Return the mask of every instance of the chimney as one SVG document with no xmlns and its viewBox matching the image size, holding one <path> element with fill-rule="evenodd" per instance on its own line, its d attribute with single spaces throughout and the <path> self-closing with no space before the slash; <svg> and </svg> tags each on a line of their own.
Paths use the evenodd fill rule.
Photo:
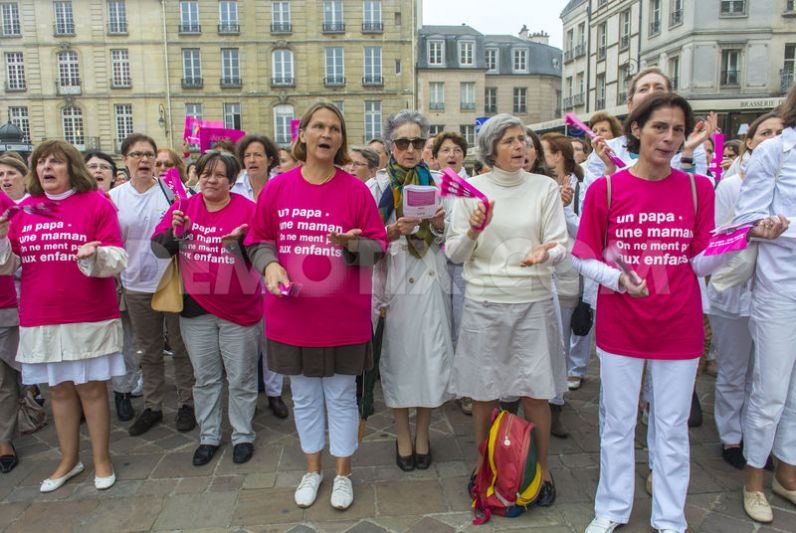
<svg viewBox="0 0 796 533">
<path fill-rule="evenodd" d="M 547 45 L 549 44 L 549 34 L 543 30 L 541 31 L 532 33 L 528 38 L 529 41 Z"/>
<path fill-rule="evenodd" d="M 524 40 L 527 40 L 529 31 L 525 23 L 519 33 L 519 37 Z"/>
</svg>

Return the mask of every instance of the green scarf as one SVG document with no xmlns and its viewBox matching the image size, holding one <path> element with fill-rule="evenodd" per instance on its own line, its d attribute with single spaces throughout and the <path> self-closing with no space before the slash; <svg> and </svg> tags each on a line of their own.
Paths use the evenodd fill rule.
<svg viewBox="0 0 796 533">
<path fill-rule="evenodd" d="M 399 166 L 391 156 L 386 168 L 390 181 L 390 185 L 392 196 L 392 202 L 380 202 L 380 210 L 385 224 L 394 210 L 397 219 L 403 216 L 403 186 L 408 185 L 435 185 L 434 181 L 425 163 L 421 163 L 414 167 L 407 169 Z M 405 236 L 409 245 L 408 250 L 414 257 L 421 258 L 427 251 L 435 237 L 431 230 L 429 220 L 423 220 L 420 224 L 419 230 L 413 234 Z"/>
</svg>

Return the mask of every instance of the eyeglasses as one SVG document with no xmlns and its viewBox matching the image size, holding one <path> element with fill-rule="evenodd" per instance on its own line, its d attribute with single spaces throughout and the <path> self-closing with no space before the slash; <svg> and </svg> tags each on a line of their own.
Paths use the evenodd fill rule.
<svg viewBox="0 0 796 533">
<path fill-rule="evenodd" d="M 427 139 L 421 138 L 399 138 L 393 140 L 393 144 L 400 150 L 407 150 L 410 143 L 413 146 L 415 150 L 420 150 L 424 148 Z"/>
<path fill-rule="evenodd" d="M 156 155 L 155 153 L 150 151 L 148 152 L 142 152 L 137 151 L 133 152 L 129 152 L 128 156 L 135 159 L 149 158 L 150 159 L 154 158 Z"/>
<path fill-rule="evenodd" d="M 108 164 L 101 164 L 94 163 L 92 164 L 86 165 L 88 169 L 93 171 L 99 169 L 105 171 L 111 171 L 112 167 Z"/>
<path fill-rule="evenodd" d="M 357 167 L 369 167 L 369 164 L 366 162 L 356 161 L 352 161 L 351 164 L 352 166 Z"/>
<path fill-rule="evenodd" d="M 171 168 L 175 166 L 175 164 L 171 162 L 157 161 L 155 163 L 155 167 L 160 167 L 162 166 L 167 168 Z"/>
<path fill-rule="evenodd" d="M 440 149 L 439 152 L 441 154 L 446 154 L 463 155 L 463 152 L 464 153 L 462 149 L 458 147 L 453 147 L 455 148 L 448 148 Z"/>
</svg>

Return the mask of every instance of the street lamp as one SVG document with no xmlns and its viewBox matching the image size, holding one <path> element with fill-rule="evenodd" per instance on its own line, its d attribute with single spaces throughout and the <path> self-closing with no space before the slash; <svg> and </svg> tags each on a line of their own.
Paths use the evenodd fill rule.
<svg viewBox="0 0 796 533">
<path fill-rule="evenodd" d="M 166 119 L 166 112 L 164 106 L 160 103 L 158 109 L 159 114 L 158 125 L 163 129 L 167 139 L 169 136 L 169 132 L 168 123 Z"/>
</svg>

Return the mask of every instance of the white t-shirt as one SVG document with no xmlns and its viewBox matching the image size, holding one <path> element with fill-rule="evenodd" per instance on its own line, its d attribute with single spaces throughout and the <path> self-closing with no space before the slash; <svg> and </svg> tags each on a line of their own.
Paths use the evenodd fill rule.
<svg viewBox="0 0 796 533">
<path fill-rule="evenodd" d="M 169 259 L 158 259 L 151 250 L 150 237 L 170 205 L 163 191 L 156 183 L 143 193 L 138 193 L 129 181 L 119 187 L 112 188 L 109 192 L 111 198 L 118 209 L 118 215 L 125 249 L 128 254 L 128 266 L 121 274 L 122 284 L 126 290 L 147 293 L 154 293 L 161 277 L 168 264 Z"/>
</svg>

